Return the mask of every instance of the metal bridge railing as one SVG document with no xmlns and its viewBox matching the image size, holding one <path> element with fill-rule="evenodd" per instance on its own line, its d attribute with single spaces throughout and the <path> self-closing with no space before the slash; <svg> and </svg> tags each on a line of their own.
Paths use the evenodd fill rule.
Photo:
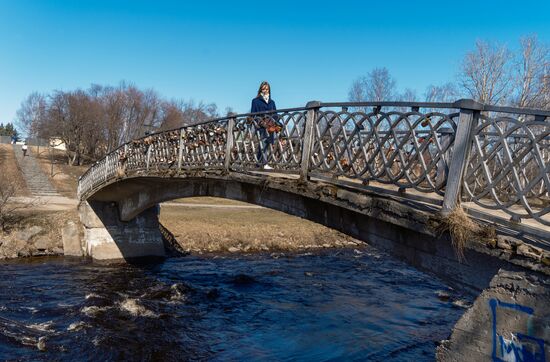
<svg viewBox="0 0 550 362">
<path fill-rule="evenodd" d="M 412 189 L 425 193 L 434 193 L 443 196 L 442 213 L 448 213 L 461 201 L 473 202 L 486 209 L 504 211 L 514 220 L 528 218 L 550 226 L 550 111 L 490 106 L 466 99 L 451 103 L 385 102 L 333 103 L 309 102 L 305 107 L 253 114 L 245 114 L 216 119 L 203 123 L 154 134 L 126 143 L 92 166 L 80 179 L 78 191 L 79 198 L 86 198 L 107 183 L 128 176 L 165 173 L 173 175 L 192 170 L 224 170 L 236 172 L 260 171 L 264 160 L 278 173 L 285 172 L 299 174 L 302 179 L 319 176 L 335 180 L 342 178 L 356 180 L 365 185 L 371 182 L 394 185 L 403 190 Z M 274 130 L 273 144 L 263 142 L 266 129 Z"/>
</svg>

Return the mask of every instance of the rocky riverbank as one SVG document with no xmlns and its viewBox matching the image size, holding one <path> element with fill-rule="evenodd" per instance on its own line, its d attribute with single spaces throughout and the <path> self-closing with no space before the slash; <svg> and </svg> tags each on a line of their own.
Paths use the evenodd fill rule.
<svg viewBox="0 0 550 362">
<path fill-rule="evenodd" d="M 7 259 L 20 257 L 64 255 L 62 230 L 68 221 L 76 222 L 78 217 L 75 211 L 51 212 L 28 213 L 20 217 L 6 232 L 0 232 L 0 259 Z"/>
</svg>

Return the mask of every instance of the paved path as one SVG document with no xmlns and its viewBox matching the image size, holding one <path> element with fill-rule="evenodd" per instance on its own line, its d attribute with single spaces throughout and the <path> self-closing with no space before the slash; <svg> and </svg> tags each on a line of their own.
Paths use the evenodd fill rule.
<svg viewBox="0 0 550 362">
<path fill-rule="evenodd" d="M 75 209 L 78 205 L 78 200 L 69 198 L 62 196 L 36 196 L 34 197 L 11 197 L 9 200 L 10 203 L 24 204 L 27 205 L 35 210 L 66 210 Z"/>
<path fill-rule="evenodd" d="M 28 150 L 27 156 L 23 157 L 21 145 L 13 145 L 15 156 L 21 170 L 29 192 L 34 196 L 59 196 L 56 190 L 51 183 L 48 177 L 41 169 L 39 163 L 34 156 L 32 156 Z"/>
</svg>

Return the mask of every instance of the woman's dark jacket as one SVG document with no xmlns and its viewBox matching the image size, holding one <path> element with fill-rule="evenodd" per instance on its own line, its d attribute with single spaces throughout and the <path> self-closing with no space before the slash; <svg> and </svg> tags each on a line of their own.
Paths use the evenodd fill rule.
<svg viewBox="0 0 550 362">
<path fill-rule="evenodd" d="M 258 96 L 252 100 L 251 109 L 250 113 L 263 112 L 270 111 L 274 111 L 276 110 L 276 106 L 274 101 L 273 101 L 270 97 L 268 102 L 266 103 L 262 97 L 263 96 Z"/>
</svg>

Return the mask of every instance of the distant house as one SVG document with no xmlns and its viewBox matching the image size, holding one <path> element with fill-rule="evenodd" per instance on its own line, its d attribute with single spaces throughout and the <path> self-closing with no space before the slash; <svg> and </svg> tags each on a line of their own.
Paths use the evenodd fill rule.
<svg viewBox="0 0 550 362">
<path fill-rule="evenodd" d="M 61 138 L 57 137 L 50 137 L 49 142 L 50 146 L 51 146 L 55 149 L 66 151 L 66 146 L 64 142 Z"/>
</svg>

